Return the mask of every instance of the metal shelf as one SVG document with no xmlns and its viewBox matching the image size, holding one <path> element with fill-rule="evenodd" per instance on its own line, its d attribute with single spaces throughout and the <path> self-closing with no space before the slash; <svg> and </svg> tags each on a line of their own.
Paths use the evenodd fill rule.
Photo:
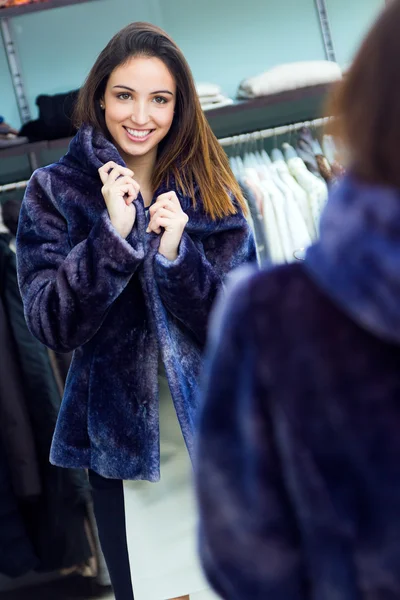
<svg viewBox="0 0 400 600">
<path fill-rule="evenodd" d="M 32 3 L 16 6 L 12 6 L 8 8 L 0 8 L 0 18 L 8 18 L 15 17 L 35 12 L 57 8 L 60 8 L 66 6 L 86 3 L 95 0 L 44 0 L 46 1 Z"/>
</svg>

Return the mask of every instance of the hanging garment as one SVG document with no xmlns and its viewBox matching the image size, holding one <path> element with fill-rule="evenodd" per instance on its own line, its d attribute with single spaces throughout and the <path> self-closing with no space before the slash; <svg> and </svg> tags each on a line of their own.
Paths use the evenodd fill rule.
<svg viewBox="0 0 400 600">
<path fill-rule="evenodd" d="M 342 71 L 337 63 L 328 61 L 311 61 L 307 62 L 298 62 L 279 65 L 255 77 L 252 77 L 241 82 L 238 92 L 238 98 L 252 98 L 274 94 L 299 88 L 338 81 L 342 78 Z"/>
<path fill-rule="evenodd" d="M 328 160 L 324 155 L 319 141 L 315 139 L 311 131 L 308 127 L 303 127 L 299 132 L 298 136 L 297 149 L 298 154 L 305 163 L 307 167 L 315 176 L 323 178 L 327 183 L 333 183 L 334 177 L 331 167 Z"/>
<path fill-rule="evenodd" d="M 271 206 L 275 216 L 275 225 L 276 231 L 272 243 L 272 245 L 276 246 L 276 251 L 272 254 L 279 255 L 278 246 L 281 251 L 281 255 L 279 258 L 279 262 L 283 262 L 290 261 L 293 252 L 292 243 L 286 217 L 284 198 L 278 189 L 271 181 L 266 179 L 260 182 L 260 187 L 264 194 L 264 219 L 266 219 L 269 213 L 271 219 Z M 279 246 L 274 239 L 276 236 L 280 241 Z"/>
<path fill-rule="evenodd" d="M 308 232 L 305 220 L 298 206 L 291 188 L 284 183 L 279 174 L 274 163 L 268 158 L 269 162 L 268 167 L 264 166 L 264 173 L 266 168 L 271 177 L 273 182 L 280 191 L 283 196 L 287 223 L 290 234 L 292 251 L 291 260 L 293 260 L 293 252 L 301 248 L 306 248 L 311 245 L 312 239 Z"/>
<path fill-rule="evenodd" d="M 40 570 L 52 571 L 85 563 L 92 556 L 85 532 L 86 503 L 89 499 L 89 487 L 85 473 L 81 471 L 56 468 L 49 463 L 50 446 L 61 401 L 59 392 L 49 360 L 47 349 L 32 336 L 27 327 L 17 280 L 15 255 L 8 245 L 8 238 L 0 234 L 0 290 L 17 357 L 22 373 L 21 381 L 32 428 L 41 475 L 42 493 L 36 501 L 22 504 L 21 511 L 28 534 L 40 562 Z"/>
<path fill-rule="evenodd" d="M 250 186 L 247 182 L 247 178 L 244 178 L 239 181 L 243 194 L 247 202 L 252 219 L 253 226 L 256 243 L 259 264 L 264 264 L 269 258 L 268 246 L 265 233 L 265 229 L 263 223 L 263 217 L 259 210 L 256 198 Z"/>
<path fill-rule="evenodd" d="M 13 492 L 7 456 L 4 450 L 1 437 L 0 438 L 0 573 L 9 577 L 18 577 L 24 575 L 37 567 L 39 563 L 32 544 L 30 540 L 22 518 L 16 498 Z"/>
<path fill-rule="evenodd" d="M 322 211 L 326 203 L 328 196 L 328 188 L 326 184 L 323 180 L 316 177 L 311 173 L 308 170 L 305 164 L 297 155 L 293 148 L 288 144 L 283 144 L 287 158 L 287 163 L 291 173 L 307 193 L 313 217 L 315 229 L 318 233 L 319 229 L 319 223 Z"/>
<path fill-rule="evenodd" d="M 1 350 L 0 369 L 0 435 L 8 465 L 13 487 L 13 491 L 16 497 L 30 499 L 40 495 L 42 488 L 34 437 L 25 398 L 20 368 L 14 351 L 15 347 L 10 331 L 0 292 L 0 346 Z"/>
<path fill-rule="evenodd" d="M 279 233 L 287 262 L 294 261 L 294 252 L 300 248 L 308 247 L 311 243 L 311 239 L 309 235 L 302 215 L 293 197 L 292 191 L 284 185 L 271 162 L 268 166 L 265 164 L 258 167 L 257 171 L 261 181 L 268 181 L 270 186 L 270 198 L 272 192 L 272 197 L 274 204 L 274 208 L 279 228 Z"/>
<path fill-rule="evenodd" d="M 282 180 L 292 192 L 294 198 L 299 208 L 307 228 L 308 233 L 312 241 L 316 238 L 317 235 L 312 212 L 308 196 L 306 192 L 297 182 L 290 172 L 287 163 L 284 161 L 282 153 L 278 150 L 279 154 L 275 154 L 280 160 L 274 160 L 274 165 L 277 173 L 278 173 Z"/>
</svg>

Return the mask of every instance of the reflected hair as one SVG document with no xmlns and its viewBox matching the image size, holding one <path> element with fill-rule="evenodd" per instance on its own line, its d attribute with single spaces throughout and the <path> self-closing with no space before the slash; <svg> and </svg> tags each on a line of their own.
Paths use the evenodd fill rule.
<svg viewBox="0 0 400 600">
<path fill-rule="evenodd" d="M 380 16 L 366 37 L 349 71 L 334 90 L 327 109 L 328 113 L 336 118 L 330 128 L 332 132 L 344 146 L 348 155 L 349 167 L 354 174 L 367 182 L 400 187 L 400 70 L 398 64 L 400 57 L 400 0 L 393 0 Z"/>
</svg>

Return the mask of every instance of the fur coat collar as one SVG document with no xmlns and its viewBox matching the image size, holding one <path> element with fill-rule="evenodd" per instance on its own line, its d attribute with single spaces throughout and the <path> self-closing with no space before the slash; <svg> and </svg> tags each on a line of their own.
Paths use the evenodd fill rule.
<svg viewBox="0 0 400 600">
<path fill-rule="evenodd" d="M 321 222 L 321 240 L 308 251 L 305 264 L 308 271 L 313 278 L 336 303 L 357 323 L 378 337 L 398 344 L 400 340 L 400 193 L 396 189 L 362 183 L 349 175 L 332 192 Z"/>
</svg>

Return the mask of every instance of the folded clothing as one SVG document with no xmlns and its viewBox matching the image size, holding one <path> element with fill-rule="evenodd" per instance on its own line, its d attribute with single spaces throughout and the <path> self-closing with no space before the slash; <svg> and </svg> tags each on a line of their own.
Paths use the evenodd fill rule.
<svg viewBox="0 0 400 600">
<path fill-rule="evenodd" d="M 26 137 L 17 137 L 12 135 L 8 136 L 6 136 L 0 135 L 0 149 L 2 149 L 10 147 L 24 144 L 29 142 L 29 139 Z"/>
<path fill-rule="evenodd" d="M 233 100 L 229 98 L 225 97 L 224 98 L 220 100 L 217 102 L 206 103 L 202 103 L 202 107 L 203 111 L 207 111 L 231 105 L 233 104 Z"/>
<path fill-rule="evenodd" d="M 196 84 L 197 91 L 203 111 L 214 109 L 229 105 L 233 103 L 232 99 L 226 97 L 222 92 L 221 87 L 215 84 L 205 82 L 201 82 Z"/>
<path fill-rule="evenodd" d="M 326 61 L 309 61 L 307 62 L 298 62 L 279 65 L 257 76 L 242 81 L 239 87 L 237 97 L 245 99 L 266 96 L 300 88 L 310 86 L 338 81 L 342 78 L 342 70 L 336 62 Z"/>
<path fill-rule="evenodd" d="M 197 93 L 200 98 L 207 98 L 217 96 L 221 94 L 222 92 L 221 87 L 215 84 L 206 82 L 201 82 L 196 84 Z"/>
</svg>

